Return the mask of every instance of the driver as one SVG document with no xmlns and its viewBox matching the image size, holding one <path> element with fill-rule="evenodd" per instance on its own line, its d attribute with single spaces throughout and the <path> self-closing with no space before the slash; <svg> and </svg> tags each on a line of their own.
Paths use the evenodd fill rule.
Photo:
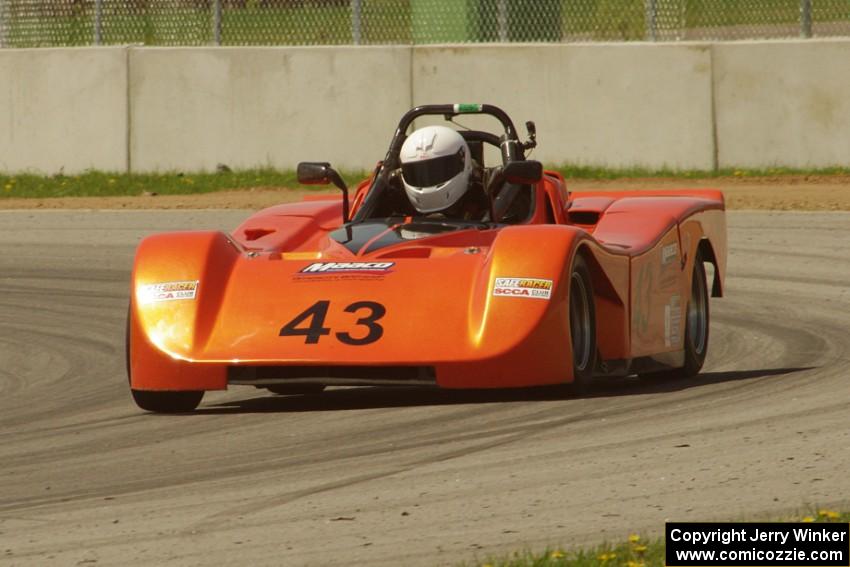
<svg viewBox="0 0 850 567">
<path fill-rule="evenodd" d="M 445 126 L 427 126 L 414 131 L 405 141 L 400 151 L 402 180 L 407 197 L 418 212 L 427 215 L 438 215 L 446 218 L 466 220 L 482 220 L 488 212 L 488 205 L 481 180 L 481 168 L 472 158 L 467 143 L 458 132 Z"/>
</svg>

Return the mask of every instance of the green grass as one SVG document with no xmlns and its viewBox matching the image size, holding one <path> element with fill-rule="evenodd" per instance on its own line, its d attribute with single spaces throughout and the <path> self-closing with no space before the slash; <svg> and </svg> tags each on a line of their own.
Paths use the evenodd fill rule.
<svg viewBox="0 0 850 567">
<path fill-rule="evenodd" d="M 92 171 L 77 175 L 65 175 L 43 176 L 29 174 L 19 175 L 0 175 L 0 198 L 30 198 L 96 196 L 137 196 L 149 191 L 161 195 L 206 193 L 225 190 L 235 190 L 259 187 L 299 187 L 294 171 L 278 171 L 267 169 L 259 169 L 218 173 L 202 173 L 122 174 Z M 352 181 L 358 177 L 350 175 L 346 177 Z M 320 190 L 328 190 L 320 186 Z"/>
<path fill-rule="evenodd" d="M 572 550 L 558 548 L 545 550 L 541 552 L 524 551 L 502 556 L 491 556 L 473 563 L 460 563 L 459 567 L 605 567 L 648 567 L 663 566 L 665 562 L 665 546 L 663 538 L 645 538 L 633 533 L 623 541 L 603 544 L 587 548 Z M 845 523 L 850 522 L 850 512 L 839 513 L 829 510 L 813 510 L 791 518 L 783 518 L 779 521 L 797 522 L 801 521 Z"/>
<path fill-rule="evenodd" d="M 147 192 L 154 192 L 160 195 L 196 194 L 227 190 L 239 190 L 253 188 L 307 188 L 328 192 L 328 186 L 301 186 L 297 181 L 295 171 L 281 171 L 270 169 L 257 169 L 217 173 L 190 173 L 126 174 L 90 171 L 79 175 L 60 175 L 46 176 L 30 174 L 9 175 L 0 173 L 0 200 L 7 198 L 39 198 L 93 196 L 137 196 Z M 626 169 L 612 169 L 563 165 L 552 167 L 569 180 L 585 180 L 648 179 L 660 178 L 681 179 L 772 177 L 780 178 L 791 176 L 850 176 L 850 168 L 835 168 L 815 170 L 799 170 L 783 168 L 759 170 L 740 170 L 726 169 L 715 171 L 694 170 L 690 171 L 658 170 L 636 168 Z M 367 171 L 344 171 L 340 173 L 351 188 L 368 175 Z"/>
<path fill-rule="evenodd" d="M 517 552 L 508 556 L 490 557 L 478 563 L 462 563 L 462 567 L 484 567 L 605 567 L 615 567 L 664 566 L 664 547 L 663 540 L 654 539 L 646 540 L 633 534 L 634 541 L 627 541 L 612 544 L 608 543 L 590 548 L 576 550 L 548 549 L 538 553 L 529 551 Z"/>
<path fill-rule="evenodd" d="M 497 0 L 362 0 L 362 42 L 368 44 L 400 44 L 457 41 L 498 41 Z M 645 38 L 645 0 L 552 0 L 542 5 L 536 0 L 514 0 L 508 4 L 510 22 L 508 38 L 513 41 L 558 41 L 562 38 L 579 38 L 587 40 L 641 40 Z M 225 7 L 222 20 L 222 44 L 227 45 L 344 45 L 352 42 L 350 5 L 344 1 L 307 0 L 284 7 L 278 6 L 262 7 L 259 0 L 245 0 L 243 7 Z M 147 8 L 128 9 L 106 2 L 103 14 L 102 36 L 104 44 L 187 45 L 207 45 L 214 42 L 212 9 L 194 8 L 188 2 L 177 7 L 150 2 Z M 20 0 L 8 0 L 10 8 L 7 24 L 7 42 L 14 47 L 67 46 L 90 45 L 94 37 L 94 11 L 88 3 L 86 8 L 72 8 L 70 4 L 41 5 L 25 9 Z M 771 0 L 769 10 L 751 0 L 683 0 L 682 8 L 659 2 L 658 22 L 661 29 L 682 26 L 686 29 L 792 23 L 800 21 L 799 0 Z M 846 22 L 850 17 L 850 3 L 843 0 L 813 2 L 813 22 Z"/>
<path fill-rule="evenodd" d="M 350 7 L 339 3 L 306 2 L 290 7 L 260 7 L 257 1 L 248 0 L 243 8 L 224 8 L 222 15 L 222 45 L 327 45 L 352 43 Z M 104 44 L 186 45 L 192 46 L 213 44 L 214 32 L 212 10 L 185 6 L 177 8 L 151 3 L 148 8 L 134 11 L 106 4 L 102 19 L 102 40 Z M 95 19 L 94 11 L 39 7 L 27 9 L 16 8 L 14 0 L 7 24 L 7 42 L 13 47 L 81 46 L 93 44 Z M 361 41 L 376 44 L 396 43 L 407 44 L 411 42 L 410 6 L 406 0 L 363 0 Z"/>
<path fill-rule="evenodd" d="M 800 0 L 771 0 L 770 10 L 766 10 L 764 4 L 751 1 L 707 0 L 687 0 L 685 15 L 685 27 L 701 27 L 789 23 L 800 22 Z M 812 21 L 817 22 L 846 21 L 850 15 L 850 4 L 842 1 L 828 1 L 821 0 L 812 2 Z"/>
<path fill-rule="evenodd" d="M 771 0 L 769 10 L 765 4 L 746 0 L 683 0 L 682 4 L 658 3 L 657 19 L 659 30 L 683 28 L 683 29 L 792 24 L 800 22 L 800 0 Z M 561 11 L 562 31 L 565 37 L 579 37 L 592 40 L 643 40 L 646 35 L 646 16 L 644 0 L 588 0 L 584 2 L 563 2 Z M 850 3 L 836 0 L 832 2 L 822 1 L 813 3 L 812 18 L 813 23 L 834 22 L 846 22 L 850 17 Z"/>
<path fill-rule="evenodd" d="M 850 175 L 850 168 L 837 167 L 816 169 L 798 169 L 778 167 L 762 169 L 724 168 L 716 170 L 689 170 L 630 168 L 609 168 L 582 166 L 565 165 L 550 167 L 560 172 L 566 179 L 587 179 L 610 180 L 629 178 L 709 179 L 733 177 L 737 178 L 760 177 L 837 176 L 845 176 Z"/>
</svg>

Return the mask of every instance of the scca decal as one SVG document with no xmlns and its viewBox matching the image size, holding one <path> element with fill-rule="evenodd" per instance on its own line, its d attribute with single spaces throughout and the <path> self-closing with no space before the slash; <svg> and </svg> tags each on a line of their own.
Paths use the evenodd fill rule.
<svg viewBox="0 0 850 567">
<path fill-rule="evenodd" d="M 141 285 L 137 288 L 137 299 L 142 304 L 165 301 L 178 300 L 194 300 L 196 297 L 199 281 L 189 281 L 165 282 L 151 284 Z"/>
<path fill-rule="evenodd" d="M 549 300 L 553 289 L 553 281 L 548 279 L 526 278 L 497 278 L 495 282 L 493 296 L 500 296 L 529 298 Z"/>
<path fill-rule="evenodd" d="M 493 295 L 503 295 L 526 296 L 531 296 L 533 290 L 523 289 L 496 288 Z"/>
<path fill-rule="evenodd" d="M 387 272 L 394 266 L 394 262 L 316 262 L 302 269 L 299 273 L 304 274 L 319 274 L 351 272 L 358 273 L 380 272 L 383 273 Z"/>
</svg>

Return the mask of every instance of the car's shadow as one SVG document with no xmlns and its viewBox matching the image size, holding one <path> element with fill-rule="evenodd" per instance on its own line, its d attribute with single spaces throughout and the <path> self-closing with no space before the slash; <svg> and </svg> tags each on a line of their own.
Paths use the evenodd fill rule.
<svg viewBox="0 0 850 567">
<path fill-rule="evenodd" d="M 302 396 L 279 396 L 271 394 L 265 396 L 205 405 L 198 409 L 194 415 L 284 412 L 312 412 L 411 407 L 518 402 L 625 396 L 671 392 L 719 383 L 744 381 L 781 376 L 813 369 L 811 367 L 717 372 L 706 372 L 689 379 L 648 379 L 626 378 L 602 380 L 587 393 L 579 395 L 563 387 L 547 387 L 520 389 L 476 390 L 446 390 L 434 388 L 382 387 L 365 387 L 330 389 L 318 395 Z"/>
</svg>

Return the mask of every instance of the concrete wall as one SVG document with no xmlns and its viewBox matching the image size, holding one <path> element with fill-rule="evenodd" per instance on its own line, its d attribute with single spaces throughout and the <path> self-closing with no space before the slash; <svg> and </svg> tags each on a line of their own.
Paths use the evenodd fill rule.
<svg viewBox="0 0 850 567">
<path fill-rule="evenodd" d="M 752 167 L 765 168 L 776 166 L 804 168 L 838 166 L 850 166 L 850 40 L 799 40 L 767 43 L 753 42 L 718 44 L 713 47 L 718 159 L 720 167 Z"/>
<path fill-rule="evenodd" d="M 27 171 L 50 173 L 64 172 L 69 174 L 91 169 L 122 171 L 127 169 L 127 134 L 128 130 L 127 91 L 127 53 L 125 49 L 82 48 L 65 49 L 0 50 L 0 171 L 13 173 Z"/>
<path fill-rule="evenodd" d="M 166 48 L 103 48 L 0 50 L 0 172 L 74 173 L 89 168 L 118 171 L 213 170 L 220 163 L 236 168 L 267 166 L 290 168 L 301 160 L 327 160 L 342 168 L 369 168 L 384 155 L 398 118 L 414 104 L 441 102 L 489 102 L 506 108 L 523 134 L 525 120 L 536 120 L 540 145 L 532 156 L 544 162 L 619 167 L 710 169 L 717 167 L 850 167 L 850 39 L 709 44 L 477 45 L 404 47 Z M 465 115 L 457 121 L 475 126 L 483 121 Z"/>
<path fill-rule="evenodd" d="M 711 93 L 711 59 L 709 46 L 653 45 L 515 45 L 418 47 L 414 49 L 413 88 L 415 103 L 467 101 L 492 103 L 502 107 L 510 114 L 523 134 L 525 120 L 535 120 L 540 144 L 534 153 L 534 158 L 545 162 L 622 167 L 641 166 L 656 168 L 711 169 L 714 164 Z"/>
<path fill-rule="evenodd" d="M 132 49 L 130 58 L 131 160 L 134 171 L 173 170 L 212 170 L 220 163 L 239 168 L 261 166 L 292 167 L 301 160 L 328 160 L 343 168 L 370 168 L 383 157 L 398 119 L 410 106 L 410 48 L 397 47 L 322 47 L 314 48 L 162 48 Z"/>
</svg>

